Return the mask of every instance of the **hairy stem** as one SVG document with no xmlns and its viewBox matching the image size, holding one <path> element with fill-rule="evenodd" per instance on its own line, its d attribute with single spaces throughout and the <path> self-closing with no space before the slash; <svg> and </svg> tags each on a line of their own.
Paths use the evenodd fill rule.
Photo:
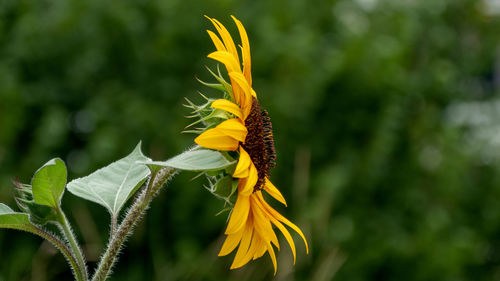
<svg viewBox="0 0 500 281">
<path fill-rule="evenodd" d="M 63 211 L 59 208 L 57 209 L 58 221 L 63 233 L 69 244 L 70 249 L 75 255 L 79 270 L 81 275 L 83 275 L 84 280 L 88 280 L 88 275 L 86 266 L 82 251 L 78 244 L 78 243 L 72 230 L 70 224 L 65 215 Z"/>
<path fill-rule="evenodd" d="M 45 239 L 55 246 L 63 255 L 70 264 L 71 267 L 76 280 L 77 281 L 87 281 L 87 279 L 80 270 L 79 266 L 75 257 L 71 251 L 64 242 L 57 237 L 50 233 L 36 226 L 31 225 L 29 230 L 34 233 Z"/>
<path fill-rule="evenodd" d="M 117 215 L 115 214 L 114 213 L 111 217 L 111 222 L 110 237 L 111 240 L 111 237 L 113 237 L 116 231 L 117 227 Z"/>
<path fill-rule="evenodd" d="M 154 196 L 164 184 L 168 180 L 176 173 L 175 169 L 167 167 L 168 168 L 163 168 L 152 174 L 146 186 L 136 198 L 133 204 L 129 209 L 125 217 L 112 237 L 93 277 L 91 281 L 104 281 L 108 276 L 115 262 L 118 253 L 122 245 L 128 236 L 132 233 L 132 229 L 145 212 Z"/>
</svg>

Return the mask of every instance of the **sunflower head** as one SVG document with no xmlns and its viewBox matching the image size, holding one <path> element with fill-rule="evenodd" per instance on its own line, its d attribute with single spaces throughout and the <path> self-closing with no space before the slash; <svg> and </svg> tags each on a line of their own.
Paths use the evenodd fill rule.
<svg viewBox="0 0 500 281">
<path fill-rule="evenodd" d="M 252 87 L 250 47 L 246 31 L 240 21 L 232 17 L 239 31 L 241 43 L 239 51 L 227 29 L 218 20 L 207 17 L 212 23 L 218 35 L 212 31 L 206 30 L 217 50 L 207 56 L 224 65 L 228 75 L 222 75 L 218 67 L 217 74 L 209 69 L 216 81 L 215 83 L 200 82 L 205 85 L 222 91 L 222 97 L 218 99 L 205 98 L 206 102 L 201 105 L 196 105 L 188 100 L 188 107 L 194 111 L 190 117 L 199 118 L 186 130 L 200 135 L 193 140 L 202 147 L 219 151 L 238 164 L 232 169 L 208 173 L 210 185 L 208 189 L 228 203 L 230 214 L 228 225 L 225 232 L 226 238 L 219 255 L 224 256 L 237 249 L 231 269 L 240 267 L 252 260 L 269 253 L 276 272 L 276 260 L 274 246 L 279 250 L 279 244 L 275 231 L 275 227 L 282 233 L 290 246 L 295 260 L 295 245 L 285 225 L 296 231 L 303 239 L 307 248 L 307 242 L 301 230 L 270 206 L 264 199 L 264 192 L 286 206 L 286 202 L 280 191 L 270 182 L 270 171 L 275 165 L 276 153 L 274 145 L 271 121 L 267 112 L 262 108 Z"/>
</svg>

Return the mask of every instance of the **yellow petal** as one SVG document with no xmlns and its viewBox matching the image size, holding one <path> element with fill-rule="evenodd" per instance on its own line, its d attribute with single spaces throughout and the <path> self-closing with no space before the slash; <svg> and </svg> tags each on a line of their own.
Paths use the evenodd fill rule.
<svg viewBox="0 0 500 281">
<path fill-rule="evenodd" d="M 248 252 L 250 243 L 252 239 L 253 230 L 253 226 L 250 220 L 246 223 L 244 230 L 242 238 L 236 254 L 230 269 L 233 269 L 238 268 L 244 265 L 250 261 L 250 259 L 245 259 L 246 253 Z"/>
<path fill-rule="evenodd" d="M 251 88 L 251 93 L 253 97 L 257 98 L 257 96 L 256 92 L 252 89 Z"/>
<path fill-rule="evenodd" d="M 258 180 L 258 174 L 257 170 L 254 165 L 251 161 L 248 172 L 250 172 L 249 173 L 247 178 L 243 178 L 239 180 L 238 188 L 239 194 L 246 196 L 249 196 L 254 190 L 254 188 Z"/>
<path fill-rule="evenodd" d="M 211 20 L 214 26 L 217 30 L 221 37 L 227 50 L 234 56 L 237 61 L 239 61 L 239 59 L 237 51 L 233 40 L 226 28 L 217 20 L 213 18 L 210 18 L 206 17 L 210 20 Z"/>
<path fill-rule="evenodd" d="M 252 194 L 253 190 L 254 189 L 249 188 L 245 189 L 247 187 L 248 177 L 244 177 L 246 178 L 240 178 L 238 182 L 238 193 L 244 196 L 249 196 Z"/>
<path fill-rule="evenodd" d="M 243 91 L 244 91 L 245 95 L 251 95 L 250 91 L 250 87 L 247 80 L 245 78 L 242 73 L 235 71 L 231 71 L 233 72 L 229 72 L 229 76 L 233 79 L 234 79 L 236 83 L 240 86 Z"/>
<path fill-rule="evenodd" d="M 274 269 L 274 275 L 276 275 L 277 269 L 277 263 L 276 258 L 273 247 L 272 246 L 269 242 L 267 245 L 267 247 L 268 251 L 273 263 Z"/>
<path fill-rule="evenodd" d="M 271 215 L 270 219 L 273 224 L 277 226 L 278 229 L 282 232 L 291 248 L 293 255 L 294 263 L 295 265 L 296 259 L 296 248 L 293 240 L 290 234 L 286 228 L 277 220 L 273 217 Z"/>
<path fill-rule="evenodd" d="M 281 193 L 272 183 L 267 177 L 265 180 L 264 190 L 274 198 L 286 206 L 287 206 L 286 201 Z"/>
<path fill-rule="evenodd" d="M 226 66 L 228 72 L 239 72 L 241 71 L 238 62 L 232 54 L 226 51 L 216 51 L 211 53 L 206 57 L 208 57 L 218 61 L 222 63 Z"/>
<path fill-rule="evenodd" d="M 251 89 L 247 81 L 243 75 L 244 74 L 242 74 L 238 72 L 230 72 L 229 75 L 234 82 L 242 89 L 244 95 L 240 98 L 240 106 L 242 109 L 244 118 L 245 120 L 251 110 L 252 104 L 252 98 Z"/>
<path fill-rule="evenodd" d="M 258 200 L 257 196 L 253 195 L 252 194 L 250 204 L 251 202 L 251 209 L 254 220 L 254 226 L 257 231 L 261 237 L 264 241 L 271 242 L 279 249 L 279 245 L 277 237 L 272 227 L 270 220 L 267 215 L 264 208 L 260 204 Z"/>
<path fill-rule="evenodd" d="M 266 244 L 263 239 L 259 239 L 257 245 L 255 246 L 256 248 L 256 250 L 253 257 L 254 260 L 261 257 L 267 250 Z"/>
<path fill-rule="evenodd" d="M 252 96 L 250 95 L 246 95 L 245 98 L 246 99 L 245 104 L 242 108 L 242 109 L 244 120 L 246 120 L 247 116 L 250 114 L 252 106 Z"/>
<path fill-rule="evenodd" d="M 221 249 L 218 255 L 219 256 L 224 256 L 232 252 L 240 242 L 244 231 L 243 227 L 241 230 L 233 234 L 228 235 L 225 240 Z"/>
<path fill-rule="evenodd" d="M 245 29 L 241 22 L 233 16 L 231 16 L 235 22 L 237 26 L 239 31 L 242 44 L 242 48 L 243 66 L 243 71 L 244 75 L 250 86 L 251 88 L 252 84 L 251 69 L 251 64 L 250 47 L 248 37 Z"/>
<path fill-rule="evenodd" d="M 248 263 L 254 256 L 259 250 L 260 253 L 262 242 L 262 238 L 254 231 L 250 245 L 248 250 L 244 257 L 241 258 L 241 262 L 244 264 Z"/>
<path fill-rule="evenodd" d="M 225 47 L 219 38 L 216 34 L 209 30 L 207 30 L 207 32 L 209 35 L 215 46 L 218 51 L 227 51 Z"/>
<path fill-rule="evenodd" d="M 242 229 L 246 222 L 249 214 L 249 210 L 250 206 L 249 197 L 247 196 L 238 195 L 237 200 L 233 209 L 231 215 L 228 225 L 225 232 L 226 235 L 233 234 L 237 232 Z"/>
<path fill-rule="evenodd" d="M 238 182 L 238 188 L 239 194 L 243 195 L 244 196 L 249 196 L 252 194 L 253 190 L 254 189 L 250 188 L 247 187 L 248 177 L 244 177 L 246 178 L 240 178 Z"/>
<path fill-rule="evenodd" d="M 239 87 L 237 83 L 231 78 L 230 78 L 233 94 L 235 101 L 238 105 L 240 105 L 242 100 L 242 96 L 244 97 L 241 87 Z M 245 120 L 245 118 L 243 115 L 242 120 Z M 241 106 L 240 107 L 241 109 Z"/>
<path fill-rule="evenodd" d="M 244 142 L 248 132 L 247 128 L 242 123 L 240 119 L 232 118 L 234 119 L 229 119 L 224 121 L 215 127 L 220 132 L 237 140 L 241 142 Z"/>
<path fill-rule="evenodd" d="M 267 213 L 271 215 L 276 219 L 290 227 L 294 230 L 300 235 L 304 242 L 306 247 L 306 251 L 308 254 L 308 244 L 302 231 L 298 227 L 283 216 L 266 203 L 261 193 L 257 193 L 260 202 L 265 209 L 266 209 Z"/>
<path fill-rule="evenodd" d="M 233 172 L 233 177 L 236 178 L 244 178 L 248 177 L 249 173 L 250 163 L 251 165 L 251 159 L 248 153 L 240 146 L 239 151 L 239 158 L 234 174 Z"/>
<path fill-rule="evenodd" d="M 228 112 L 236 116 L 241 119 L 242 119 L 242 112 L 240 108 L 234 103 L 228 100 L 224 99 L 218 99 L 212 103 L 211 107 L 214 108 L 220 109 Z"/>
<path fill-rule="evenodd" d="M 247 99 L 247 89 L 243 89 L 240 83 L 237 79 L 242 79 L 240 78 L 244 76 L 242 74 L 236 71 L 229 72 L 230 71 L 228 71 L 230 78 L 233 89 L 233 92 L 235 92 L 235 100 L 239 105 L 242 110 L 245 106 Z M 247 115 L 246 116 L 243 110 L 243 120 L 245 120 Z M 237 76 L 239 73 L 239 76 L 235 78 L 234 76 Z M 246 81 L 245 79 L 242 80 Z"/>
<path fill-rule="evenodd" d="M 227 135 L 227 134 L 216 128 L 212 128 L 214 129 L 209 129 L 197 137 L 194 141 L 199 145 L 203 147 L 216 150 L 227 151 L 235 151 L 239 145 L 239 141 Z"/>
</svg>

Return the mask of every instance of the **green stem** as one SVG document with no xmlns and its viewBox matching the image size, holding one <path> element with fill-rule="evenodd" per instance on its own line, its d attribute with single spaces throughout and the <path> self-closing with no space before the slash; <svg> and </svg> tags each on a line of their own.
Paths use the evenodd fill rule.
<svg viewBox="0 0 500 281">
<path fill-rule="evenodd" d="M 118 253 L 122 245 L 128 236 L 132 233 L 132 229 L 134 226 L 140 219 L 148 207 L 154 196 L 164 184 L 168 180 L 173 177 L 176 172 L 174 168 L 163 168 L 152 174 L 147 185 L 136 198 L 133 204 L 127 212 L 125 217 L 113 236 L 112 236 L 105 252 L 91 281 L 104 281 L 108 276 L 115 262 Z"/>
<path fill-rule="evenodd" d="M 75 258 L 73 254 L 66 244 L 57 237 L 46 231 L 36 226 L 32 225 L 29 230 L 50 242 L 60 251 L 70 264 L 72 268 L 73 273 L 75 277 L 76 281 L 87 281 L 87 278 L 83 275 Z"/>
<path fill-rule="evenodd" d="M 59 223 L 64 235 L 68 242 L 71 250 L 74 254 L 76 258 L 78 266 L 79 271 L 83 276 L 84 280 L 88 280 L 88 275 L 86 266 L 82 251 L 78 244 L 78 243 L 72 230 L 70 224 L 65 215 L 63 211 L 59 208 L 56 209 Z"/>
</svg>

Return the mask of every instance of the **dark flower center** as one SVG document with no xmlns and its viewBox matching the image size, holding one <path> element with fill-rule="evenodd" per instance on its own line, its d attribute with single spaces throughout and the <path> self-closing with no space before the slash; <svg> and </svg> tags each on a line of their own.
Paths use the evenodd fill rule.
<svg viewBox="0 0 500 281">
<path fill-rule="evenodd" d="M 248 132 L 245 142 L 242 146 L 248 153 L 258 172 L 258 181 L 254 188 L 254 192 L 262 189 L 265 183 L 265 178 L 270 176 L 270 169 L 275 166 L 276 153 L 275 150 L 272 129 L 272 125 L 267 111 L 262 109 L 256 98 L 252 98 L 252 108 L 245 122 Z"/>
</svg>

